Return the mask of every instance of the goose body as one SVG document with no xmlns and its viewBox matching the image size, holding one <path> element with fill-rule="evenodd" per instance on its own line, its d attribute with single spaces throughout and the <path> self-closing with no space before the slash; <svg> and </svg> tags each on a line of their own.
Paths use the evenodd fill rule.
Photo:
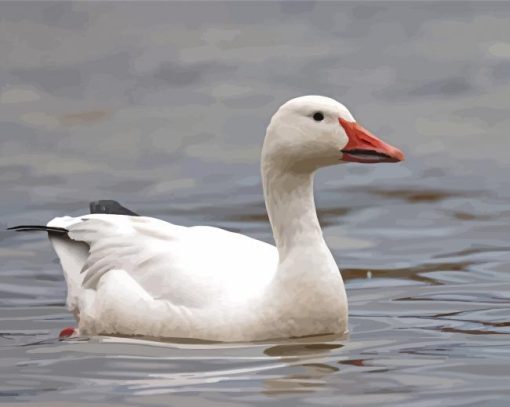
<svg viewBox="0 0 510 407">
<path fill-rule="evenodd" d="M 316 214 L 313 193 L 313 175 L 318 168 L 347 161 L 366 162 L 395 162 L 404 159 L 401 152 L 381 141 L 357 124 L 348 110 L 335 100 L 319 96 L 306 96 L 288 101 L 274 115 L 268 128 L 262 152 L 262 175 L 265 200 L 275 240 L 276 246 L 239 234 L 208 226 L 183 227 L 150 217 L 139 216 L 127 210 L 110 213 L 95 213 L 78 217 L 57 217 L 47 224 L 50 240 L 61 262 L 68 289 L 67 306 L 77 319 L 80 335 L 140 335 L 158 338 L 190 338 L 224 341 L 262 340 L 332 333 L 341 334 L 347 331 L 348 309 L 344 284 L 336 263 L 324 240 Z"/>
</svg>

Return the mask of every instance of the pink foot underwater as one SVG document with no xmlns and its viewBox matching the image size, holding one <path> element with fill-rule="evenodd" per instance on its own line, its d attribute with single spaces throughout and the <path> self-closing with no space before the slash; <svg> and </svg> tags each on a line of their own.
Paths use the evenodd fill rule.
<svg viewBox="0 0 510 407">
<path fill-rule="evenodd" d="M 67 327 L 63 329 L 62 329 L 59 334 L 59 339 L 63 339 L 75 337 L 79 335 L 79 332 L 77 328 L 71 327 Z"/>
</svg>

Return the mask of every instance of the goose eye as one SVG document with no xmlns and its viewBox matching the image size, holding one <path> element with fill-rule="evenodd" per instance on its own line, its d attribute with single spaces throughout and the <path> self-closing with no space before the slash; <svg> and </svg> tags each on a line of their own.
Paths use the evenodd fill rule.
<svg viewBox="0 0 510 407">
<path fill-rule="evenodd" d="M 313 118 L 316 121 L 321 121 L 325 118 L 324 117 L 323 113 L 319 112 L 315 112 L 317 113 L 314 113 Z"/>
</svg>

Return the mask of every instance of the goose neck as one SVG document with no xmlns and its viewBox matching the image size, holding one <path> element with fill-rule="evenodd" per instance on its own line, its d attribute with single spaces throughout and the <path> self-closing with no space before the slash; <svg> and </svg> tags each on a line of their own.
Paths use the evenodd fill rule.
<svg viewBox="0 0 510 407">
<path fill-rule="evenodd" d="M 320 225 L 317 217 L 313 192 L 314 171 L 299 171 L 265 163 L 262 170 L 265 201 L 276 245 L 280 255 L 280 260 L 295 250 L 325 245 Z"/>
</svg>

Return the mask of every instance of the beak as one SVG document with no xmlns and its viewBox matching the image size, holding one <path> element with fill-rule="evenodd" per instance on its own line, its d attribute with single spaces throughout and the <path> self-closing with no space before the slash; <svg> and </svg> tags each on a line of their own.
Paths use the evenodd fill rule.
<svg viewBox="0 0 510 407">
<path fill-rule="evenodd" d="M 398 149 L 384 142 L 356 122 L 349 122 L 339 117 L 339 124 L 344 128 L 349 140 L 347 144 L 342 150 L 343 156 L 341 160 L 362 163 L 398 162 L 404 161 L 404 154 Z"/>
</svg>

